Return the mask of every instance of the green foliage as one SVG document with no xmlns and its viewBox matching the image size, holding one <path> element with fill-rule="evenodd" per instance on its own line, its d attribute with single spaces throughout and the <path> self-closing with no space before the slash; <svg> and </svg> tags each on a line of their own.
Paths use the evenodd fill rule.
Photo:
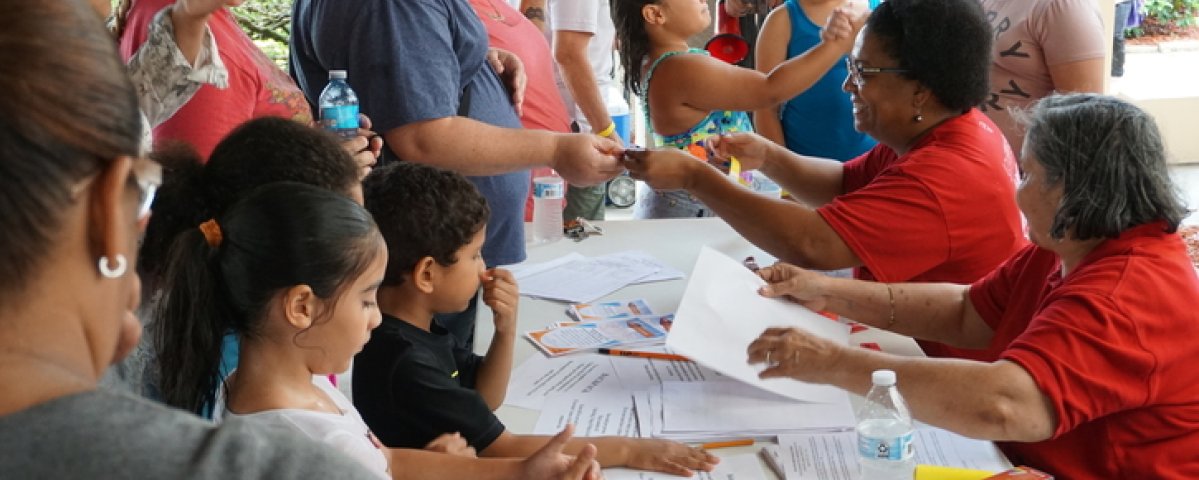
<svg viewBox="0 0 1199 480">
<path fill-rule="evenodd" d="M 291 21 L 291 11 L 293 0 L 252 0 L 244 3 L 240 6 L 231 9 L 241 27 L 270 58 L 282 67 L 286 69 Z"/>
<path fill-rule="evenodd" d="M 1147 0 L 1144 5 L 1144 19 L 1140 27 L 1129 29 L 1125 34 L 1131 37 L 1136 37 L 1148 35 L 1159 36 L 1170 36 L 1178 34 L 1182 30 L 1197 26 L 1196 17 L 1199 13 L 1199 0 Z"/>
</svg>

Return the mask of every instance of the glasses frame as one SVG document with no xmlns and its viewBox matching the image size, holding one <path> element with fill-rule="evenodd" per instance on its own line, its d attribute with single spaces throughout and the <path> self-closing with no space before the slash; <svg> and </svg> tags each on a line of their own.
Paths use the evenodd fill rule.
<svg viewBox="0 0 1199 480">
<path fill-rule="evenodd" d="M 862 74 L 873 75 L 883 73 L 905 74 L 909 72 L 908 69 L 893 67 L 864 67 L 860 65 L 853 59 L 847 56 L 845 59 L 850 82 L 858 88 L 864 87 L 866 80 Z"/>
</svg>

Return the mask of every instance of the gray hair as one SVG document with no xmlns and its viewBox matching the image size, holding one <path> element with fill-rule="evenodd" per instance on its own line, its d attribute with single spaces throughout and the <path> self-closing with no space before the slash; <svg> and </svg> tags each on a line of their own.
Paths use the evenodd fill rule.
<svg viewBox="0 0 1199 480">
<path fill-rule="evenodd" d="M 1188 212 L 1168 174 L 1165 149 L 1157 125 L 1147 113 L 1130 103 L 1113 97 L 1094 94 L 1078 93 L 1055 95 L 1042 99 L 1021 116 L 1028 129 L 1024 152 L 1031 153 L 1046 171 L 1046 184 L 1063 186 L 1063 195 L 1050 230 L 1050 237 L 1061 240 L 1071 230 L 1075 239 L 1114 238 L 1127 229 L 1154 221 L 1165 220 L 1167 232 L 1174 232 Z"/>
</svg>

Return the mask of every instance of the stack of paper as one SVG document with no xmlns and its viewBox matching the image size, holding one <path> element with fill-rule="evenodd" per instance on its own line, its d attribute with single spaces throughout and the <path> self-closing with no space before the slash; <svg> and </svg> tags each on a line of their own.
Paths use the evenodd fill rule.
<svg viewBox="0 0 1199 480">
<path fill-rule="evenodd" d="M 665 382 L 726 382 L 731 380 L 715 371 L 692 362 L 581 353 L 562 357 L 531 356 L 513 371 L 504 404 L 531 409 L 542 409 L 547 398 L 557 395 L 579 396 L 584 394 L 618 392 L 628 399 L 633 392 L 651 389 L 661 393 L 661 385 Z M 662 353 L 673 353 L 662 347 L 638 348 L 638 350 Z"/>
<path fill-rule="evenodd" d="M 708 441 L 726 439 L 750 438 L 766 440 L 785 433 L 845 431 L 853 428 L 855 420 L 847 395 L 842 402 L 832 403 L 801 402 L 767 393 L 748 389 L 736 382 L 714 382 L 698 383 L 664 382 L 660 390 L 651 389 L 633 394 L 641 436 L 687 441 Z"/>
<path fill-rule="evenodd" d="M 520 287 L 522 295 L 539 298 L 580 303 L 592 302 L 631 284 L 684 278 L 682 272 L 659 261 L 647 253 L 640 251 L 627 251 L 591 258 L 573 253 L 552 261 L 537 264 L 519 265 L 510 267 Z"/>
<path fill-rule="evenodd" d="M 763 458 L 786 480 L 860 480 L 861 475 L 857 461 L 856 432 L 838 432 L 834 433 L 815 433 L 780 435 L 777 446 L 771 445 L 763 448 Z M 1011 464 L 1007 461 L 992 442 L 972 439 L 941 429 L 924 425 L 916 428 L 914 441 L 915 463 L 996 472 L 1001 472 L 1011 468 Z"/>
</svg>

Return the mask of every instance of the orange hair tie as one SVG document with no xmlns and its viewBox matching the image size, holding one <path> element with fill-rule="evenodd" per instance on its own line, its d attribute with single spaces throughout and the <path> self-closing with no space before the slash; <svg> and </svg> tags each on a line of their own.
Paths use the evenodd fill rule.
<svg viewBox="0 0 1199 480">
<path fill-rule="evenodd" d="M 200 224 L 199 229 L 204 236 L 208 245 L 212 248 L 217 248 L 221 245 L 223 238 L 222 230 L 215 219 L 211 219 Z"/>
</svg>

